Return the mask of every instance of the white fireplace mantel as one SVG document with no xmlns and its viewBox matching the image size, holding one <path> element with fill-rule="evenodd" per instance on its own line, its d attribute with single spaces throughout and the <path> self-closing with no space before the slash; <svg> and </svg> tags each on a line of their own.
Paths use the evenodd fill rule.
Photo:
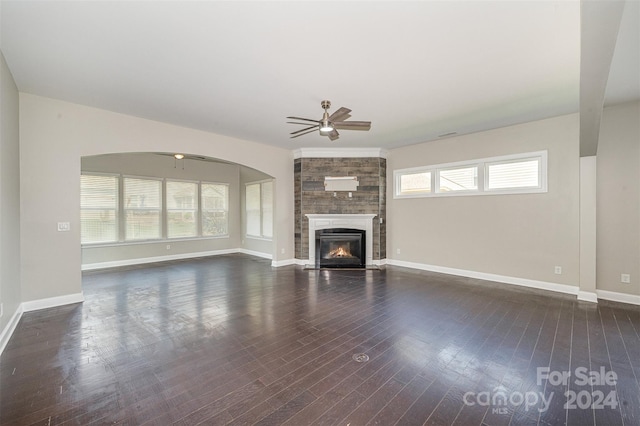
<svg viewBox="0 0 640 426">
<path fill-rule="evenodd" d="M 306 214 L 309 221 L 309 264 L 315 265 L 316 246 L 315 248 L 315 231 L 320 229 L 343 228 L 348 228 L 365 230 L 366 264 L 368 266 L 373 264 L 373 218 L 377 215 L 373 214 Z"/>
</svg>

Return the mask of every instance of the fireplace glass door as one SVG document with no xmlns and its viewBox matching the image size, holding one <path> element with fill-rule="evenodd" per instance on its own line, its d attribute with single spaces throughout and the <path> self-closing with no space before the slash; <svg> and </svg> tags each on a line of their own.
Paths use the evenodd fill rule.
<svg viewBox="0 0 640 426">
<path fill-rule="evenodd" d="M 355 229 L 339 228 L 334 228 L 330 229 L 316 230 L 316 267 L 323 268 L 365 268 L 365 231 Z"/>
</svg>

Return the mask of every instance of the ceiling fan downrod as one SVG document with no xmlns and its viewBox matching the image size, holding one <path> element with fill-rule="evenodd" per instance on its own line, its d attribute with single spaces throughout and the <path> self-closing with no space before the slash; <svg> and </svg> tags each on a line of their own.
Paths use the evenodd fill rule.
<svg viewBox="0 0 640 426">
<path fill-rule="evenodd" d="M 327 133 L 333 131 L 334 129 L 333 125 L 330 123 L 329 118 L 328 110 L 331 106 L 331 102 L 327 100 L 323 100 L 321 103 L 321 106 L 324 110 L 323 117 L 320 124 L 321 124 L 319 130 L 322 133 Z"/>
</svg>

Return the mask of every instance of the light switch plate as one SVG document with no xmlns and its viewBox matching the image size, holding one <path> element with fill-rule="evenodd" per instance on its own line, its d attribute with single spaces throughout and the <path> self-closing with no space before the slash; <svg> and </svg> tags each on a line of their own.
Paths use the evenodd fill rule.
<svg viewBox="0 0 640 426">
<path fill-rule="evenodd" d="M 68 222 L 58 222 L 57 225 L 57 230 L 60 232 L 65 232 L 70 231 L 70 223 Z"/>
</svg>

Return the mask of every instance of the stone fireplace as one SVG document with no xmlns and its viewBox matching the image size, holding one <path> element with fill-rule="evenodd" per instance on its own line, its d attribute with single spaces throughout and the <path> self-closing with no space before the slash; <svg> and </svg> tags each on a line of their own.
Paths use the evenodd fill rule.
<svg viewBox="0 0 640 426">
<path fill-rule="evenodd" d="M 380 264 L 386 257 L 386 161 L 381 150 L 363 149 L 333 149 L 329 150 L 315 149 L 301 149 L 295 152 L 294 163 L 295 238 L 295 256 L 299 264 L 315 266 L 318 261 L 316 231 L 324 229 L 350 229 L 364 231 L 364 266 Z M 358 182 L 357 190 L 349 190 L 327 191 L 325 185 L 325 177 L 356 177 Z M 338 260 L 333 263 L 342 262 L 349 262 L 345 260 Z"/>
</svg>

